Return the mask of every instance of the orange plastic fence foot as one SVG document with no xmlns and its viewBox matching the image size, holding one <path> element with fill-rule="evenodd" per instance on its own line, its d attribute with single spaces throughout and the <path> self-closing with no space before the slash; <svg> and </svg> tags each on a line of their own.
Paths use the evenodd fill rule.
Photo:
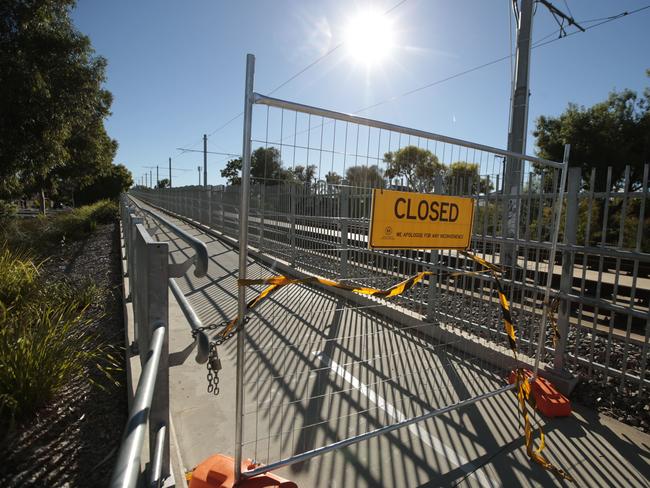
<svg viewBox="0 0 650 488">
<path fill-rule="evenodd" d="M 228 456 L 217 454 L 202 461 L 193 471 L 189 483 L 189 488 L 232 488 L 236 486 L 238 488 L 263 488 L 267 487 L 290 488 L 297 488 L 297 484 L 270 473 L 266 473 L 250 478 L 244 480 L 239 483 L 235 484 L 234 463 L 234 459 Z M 242 472 L 258 467 L 248 460 L 242 463 Z"/>
<path fill-rule="evenodd" d="M 536 409 L 546 417 L 557 417 L 568 416 L 572 413 L 570 400 L 557 390 L 550 381 L 539 376 L 531 385 L 531 392 L 535 401 Z M 516 374 L 513 370 L 509 375 L 508 380 L 510 384 L 514 383 L 516 378 Z M 527 379 L 532 378 L 532 372 L 527 369 L 523 371 Z"/>
</svg>

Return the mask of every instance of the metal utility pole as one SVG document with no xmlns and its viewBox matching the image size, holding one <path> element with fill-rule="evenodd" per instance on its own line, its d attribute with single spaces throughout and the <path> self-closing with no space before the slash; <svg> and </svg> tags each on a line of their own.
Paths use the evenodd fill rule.
<svg viewBox="0 0 650 488">
<path fill-rule="evenodd" d="M 521 0 L 521 6 L 518 21 L 515 78 L 511 104 L 511 124 L 509 128 L 507 150 L 521 154 L 525 153 L 528 112 L 529 84 L 530 64 L 529 66 L 532 31 L 533 0 Z M 510 239 L 516 239 L 518 234 L 519 208 L 517 198 L 521 191 L 522 171 L 523 160 L 509 156 L 506 161 L 503 188 L 503 194 L 505 199 L 503 237 Z M 514 266 L 516 262 L 515 249 L 512 243 L 502 245 L 501 264 L 507 267 Z"/>
<path fill-rule="evenodd" d="M 203 185 L 207 187 L 207 136 L 205 133 L 203 136 L 203 162 L 204 166 L 203 171 Z"/>
<path fill-rule="evenodd" d="M 517 0 L 513 0 L 513 6 L 518 14 L 518 19 L 515 78 L 511 103 L 511 112 L 507 149 L 513 153 L 526 154 L 526 142 L 528 115 L 530 59 L 533 17 L 533 0 L 521 0 L 521 7 L 517 8 Z M 519 216 L 519 196 L 523 179 L 523 160 L 509 156 L 506 160 L 503 187 L 503 194 L 505 199 L 503 237 L 513 239 L 518 238 Z M 585 30 L 570 16 L 562 12 L 546 0 L 539 0 L 551 13 L 560 26 L 560 37 L 566 35 L 564 28 L 565 21 L 583 31 Z M 501 256 L 501 264 L 507 267 L 516 265 L 515 247 L 513 243 L 503 244 Z"/>
<path fill-rule="evenodd" d="M 157 185 L 158 185 L 160 181 L 159 176 L 159 167 L 157 164 L 156 169 L 156 173 L 157 179 L 156 177 Z"/>
<path fill-rule="evenodd" d="M 511 123 L 508 136 L 508 150 L 519 153 L 525 153 L 529 90 L 529 77 L 530 71 L 529 66 L 532 30 L 533 0 L 521 0 L 521 7 L 518 24 L 516 59 L 516 71 L 511 110 Z M 504 188 L 508 190 L 519 182 L 521 175 L 521 161 L 511 158 L 506 162 L 506 180 L 512 183 Z"/>
<path fill-rule="evenodd" d="M 169 157 L 169 186 L 171 189 L 172 185 L 172 159 L 173 158 Z"/>
</svg>

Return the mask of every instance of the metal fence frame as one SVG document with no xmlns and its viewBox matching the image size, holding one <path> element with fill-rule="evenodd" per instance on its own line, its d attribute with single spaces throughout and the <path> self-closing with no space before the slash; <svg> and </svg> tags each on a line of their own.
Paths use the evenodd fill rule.
<svg viewBox="0 0 650 488">
<path fill-rule="evenodd" d="M 555 347 L 550 340 L 544 346 L 554 373 L 561 375 L 582 373 L 590 377 L 597 372 L 603 383 L 614 380 L 620 386 L 629 385 L 640 390 L 640 395 L 645 397 L 650 386 L 647 357 L 650 343 L 650 289 L 641 281 L 650 278 L 650 255 L 647 251 L 647 223 L 650 213 L 646 208 L 650 203 L 649 165 L 645 165 L 641 187 L 632 191 L 624 181 L 621 190 L 596 191 L 593 183 L 601 175 L 594 170 L 586 180 L 577 168 L 569 168 L 560 237 L 557 244 L 559 272 L 554 275 L 553 288 L 560 300 L 558 318 L 561 339 Z M 239 208 L 237 187 L 205 187 L 189 186 L 141 193 L 144 198 L 160 207 L 191 219 L 233 237 L 237 235 L 239 224 L 237 213 Z M 613 212 L 614 202 L 627 201 L 628 214 L 636 224 L 633 230 L 636 237 L 633 247 L 619 245 L 621 232 L 620 225 L 612 229 L 612 220 L 606 211 Z M 287 209 L 286 240 L 292 248 L 300 238 L 299 222 L 302 217 L 296 208 L 296 200 L 306 190 L 293 184 L 288 190 L 290 205 Z M 340 239 L 341 255 L 340 266 L 344 268 L 353 247 L 355 220 L 342 218 L 339 226 L 343 234 Z M 529 262 L 534 261 L 537 252 L 550 249 L 550 243 L 528 240 L 524 234 L 518 241 L 520 256 L 530 256 Z M 327 192 L 339 199 L 342 215 L 350 203 L 350 187 L 328 185 L 322 196 L 327 199 Z M 423 253 L 421 260 L 437 263 L 436 269 L 444 269 L 456 258 L 437 251 Z M 474 226 L 473 249 L 480 249 L 493 244 L 496 240 L 485 234 L 480 226 Z M 266 219 L 267 234 L 274 218 L 285 210 L 254 208 L 253 219 Z M 618 360 L 622 366 L 612 363 L 612 353 L 599 360 L 598 347 L 611 349 L 620 343 L 626 354 Z M 466 321 L 465 326 L 472 330 L 482 330 L 491 337 L 502 336 L 502 331 Z M 600 337 L 604 344 L 597 343 L 587 351 L 579 349 L 579 341 L 589 335 Z M 627 355 L 633 348 L 641 358 L 636 373 L 626 366 Z M 615 291 L 621 292 L 623 278 L 630 280 L 625 300 L 617 299 Z M 614 316 L 624 323 L 623 329 L 612 328 L 605 322 Z M 615 277 L 615 283 L 606 286 L 597 278 L 608 273 Z M 472 195 L 480 202 L 488 202 L 500 197 L 493 195 Z M 598 220 L 584 209 L 605 208 Z M 295 255 L 287 254 L 279 257 L 295 265 Z M 616 234 L 605 241 L 592 237 L 596 235 Z M 518 337 L 523 346 L 528 347 L 528 337 Z M 510 283 L 515 287 L 527 288 L 526 283 Z M 595 310 L 602 315 L 598 325 L 594 316 Z M 197 210 L 208 207 L 212 210 L 207 215 Z M 407 257 L 396 258 L 405 263 L 412 262 Z M 596 280 L 587 277 L 590 271 L 596 274 Z M 632 321 L 636 326 L 637 333 L 632 333 Z M 261 190 L 252 189 L 253 195 Z M 593 236 L 586 240 L 585 234 Z"/>
<path fill-rule="evenodd" d="M 562 163 L 516 154 L 503 150 L 414 129 L 263 96 L 253 92 L 254 57 L 250 54 L 247 59 L 242 159 L 243 163 L 241 190 L 234 195 L 239 202 L 231 198 L 229 189 L 215 193 L 208 187 L 191 188 L 192 193 L 179 189 L 160 192 L 135 193 L 148 202 L 212 227 L 230 228 L 232 236 L 235 227 L 239 233 L 240 279 L 245 279 L 249 244 L 249 213 L 253 216 L 256 230 L 255 239 L 259 250 L 264 251 L 267 238 L 265 220 L 275 218 L 277 224 L 283 217 L 280 227 L 287 232 L 291 250 L 297 248 L 298 215 L 295 208 L 295 199 L 290 198 L 292 207 L 289 216 L 273 209 L 267 209 L 257 204 L 251 204 L 250 178 L 252 110 L 254 103 L 361 125 L 382 130 L 393 131 L 418 138 L 422 137 L 480 151 L 486 151 L 505 158 L 514 158 L 555 170 L 554 192 L 546 196 L 553 206 L 549 240 L 541 245 L 552 257 L 549 261 L 550 271 L 547 275 L 547 284 L 538 289 L 545 291 L 544 303 L 548 303 L 559 230 L 563 191 L 565 187 L 568 162 L 568 149 Z M 238 304 L 240 321 L 237 339 L 237 373 L 235 462 L 236 479 L 247 478 L 267 470 L 301 461 L 339 447 L 361 441 L 410 424 L 430 418 L 452 409 L 510 390 L 512 385 L 487 392 L 465 401 L 352 438 L 315 449 L 245 473 L 241 472 L 242 451 L 243 359 L 245 326 L 243 321 L 246 301 L 246 288 L 240 285 Z M 358 240 L 362 233 L 363 221 L 342 218 L 340 242 L 346 248 L 350 237 Z M 455 266 L 439 261 L 437 254 L 428 253 L 427 267 L 441 271 L 448 271 L 453 268 L 464 268 L 468 263 L 461 263 L 457 254 Z M 346 209 L 361 202 L 356 195 L 349 195 L 344 185 L 337 194 L 342 198 L 340 208 Z M 544 346 L 544 340 L 540 340 L 535 357 L 535 374 Z M 514 238 L 494 238 L 503 245 L 517 245 L 518 237 Z M 344 270 L 348 262 L 348 252 L 344 251 L 340 255 L 339 266 Z M 545 308 L 541 323 L 539 337 L 545 338 L 546 312 Z M 269 190 L 262 184 L 258 198 L 265 202 L 265 192 Z M 517 210 L 523 199 L 522 195 L 515 195 Z M 504 195 L 494 196 L 496 200 L 509 202 Z M 294 263 L 294 256 L 282 256 L 287 262 Z M 430 305 L 426 317 L 436 316 Z M 430 293 L 436 293 L 437 286 L 429 286 Z M 322 218 L 320 224 L 326 226 L 328 219 Z M 165 198 L 172 193 L 181 198 Z M 291 189 L 291 194 L 298 190 Z"/>
<path fill-rule="evenodd" d="M 487 250 L 496 245 L 518 248 L 518 257 L 525 265 L 534 261 L 534 278 L 518 277 L 514 272 L 503 280 L 514 295 L 544 290 L 543 313 L 538 342 L 533 334 L 517 338 L 536 363 L 551 358 L 550 372 L 570 380 L 574 374 L 600 374 L 603 383 L 616 383 L 620 392 L 638 389 L 639 399 L 644 397 L 650 384 L 647 359 L 650 336 L 649 289 L 639 281 L 650 278 L 650 256 L 646 244 L 646 206 L 650 202 L 649 165 L 645 165 L 640 189 L 631 189 L 629 167 L 616 191 L 611 169 L 607 173 L 606 191 L 595 191 L 596 171 L 586 179 L 578 168 L 569 168 L 551 191 L 539 193 L 540 201 L 562 192 L 551 221 L 555 236 L 535 239 L 528 231 L 513 238 L 493 235 L 480 228 L 474 229 L 473 248 Z M 247 250 L 249 236 L 259 251 L 294 265 L 300 244 L 309 241 L 324 243 L 331 239 L 341 251 L 331 262 L 343 276 L 359 252 L 364 224 L 352 216 L 360 198 L 355 189 L 343 184 L 308 189 L 295 185 L 285 187 L 287 205 L 281 208 L 268 208 L 258 202 L 267 200 L 272 187 L 258 186 L 239 189 L 235 187 L 191 187 L 135 192 L 146 201 L 239 240 L 240 249 Z M 441 141 L 556 168 L 568 167 L 568 153 L 562 163 L 512 153 L 500 149 L 426 132 L 268 97 L 253 92 L 253 60 L 249 55 L 245 96 L 243 156 L 245 175 L 250 164 L 252 107 L 256 104 L 304 113 Z M 439 272 L 466 267 L 458 253 L 431 251 L 412 255 L 390 255 L 391 261 L 405 267 L 426 265 Z M 507 196 L 499 191 L 500 184 L 497 179 L 495 192 L 473 193 L 471 182 L 436 183 L 434 192 L 474 196 L 479 207 L 514 199 L 523 209 L 531 195 Z M 328 206 L 334 199 L 337 211 L 322 218 L 308 216 L 320 226 L 321 237 L 309 236 L 304 224 L 306 215 L 297 205 L 307 192 L 316 204 Z M 430 294 L 426 315 L 429 319 L 458 320 L 470 331 L 482 334 L 494 342 L 504 338 L 503 331 L 489 325 L 478 324 L 436 310 L 430 305 L 435 301 Z M 561 338 L 555 346 L 544 331 L 551 290 L 559 300 L 557 324 Z M 624 229 L 629 210 L 636 208 L 635 227 L 631 232 Z M 588 352 L 579 350 L 580 334 L 590 335 L 591 345 Z M 634 347 L 639 357 L 635 369 L 629 366 L 628 356 Z M 624 244 L 624 234 L 635 235 L 635 245 Z M 332 237 L 332 221 L 337 221 L 339 235 Z M 240 288 L 240 318 L 246 289 Z M 609 284 L 602 284 L 602 277 L 607 274 L 615 280 Z M 272 248 L 280 236 L 285 248 Z M 540 265 L 540 252 L 552 257 Z M 623 329 L 614 326 L 615 318 L 625 322 Z M 383 253 L 375 253 L 378 263 L 385 262 Z M 640 333 L 633 333 L 633 324 L 641 324 Z M 438 286 L 429 286 L 429 294 L 437 293 Z M 627 275 L 631 285 L 622 285 L 622 279 Z M 246 277 L 243 263 L 240 268 L 240 278 Z M 618 229 L 612 229 L 618 211 Z M 559 274 L 553 271 L 556 264 L 562 265 Z M 245 264 L 246 252 L 240 252 L 240 259 Z M 521 220 L 534 217 L 521 213 Z M 589 271 L 595 273 L 596 279 L 588 278 Z M 613 350 L 621 344 L 622 354 Z M 484 225 L 493 225 L 486 217 Z M 474 287 L 474 277 L 468 286 Z"/>
</svg>

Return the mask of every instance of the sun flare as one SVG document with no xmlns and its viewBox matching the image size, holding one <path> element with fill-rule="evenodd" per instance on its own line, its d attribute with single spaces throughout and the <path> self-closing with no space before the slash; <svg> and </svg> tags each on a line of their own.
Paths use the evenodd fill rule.
<svg viewBox="0 0 650 488">
<path fill-rule="evenodd" d="M 379 64 L 383 61 L 391 54 L 394 44 L 394 31 L 393 26 L 389 19 L 383 14 L 376 10 L 369 9 L 357 12 L 350 20 L 346 26 L 345 35 L 345 44 L 350 57 L 356 62 L 365 64 L 371 66 Z"/>
</svg>

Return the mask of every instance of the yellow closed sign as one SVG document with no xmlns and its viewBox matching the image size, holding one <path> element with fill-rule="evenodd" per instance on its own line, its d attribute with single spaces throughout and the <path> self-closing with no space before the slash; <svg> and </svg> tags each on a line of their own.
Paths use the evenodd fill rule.
<svg viewBox="0 0 650 488">
<path fill-rule="evenodd" d="M 373 189 L 369 238 L 369 248 L 380 249 L 466 249 L 470 247 L 473 220 L 474 200 L 470 198 L 389 190 Z"/>
</svg>

